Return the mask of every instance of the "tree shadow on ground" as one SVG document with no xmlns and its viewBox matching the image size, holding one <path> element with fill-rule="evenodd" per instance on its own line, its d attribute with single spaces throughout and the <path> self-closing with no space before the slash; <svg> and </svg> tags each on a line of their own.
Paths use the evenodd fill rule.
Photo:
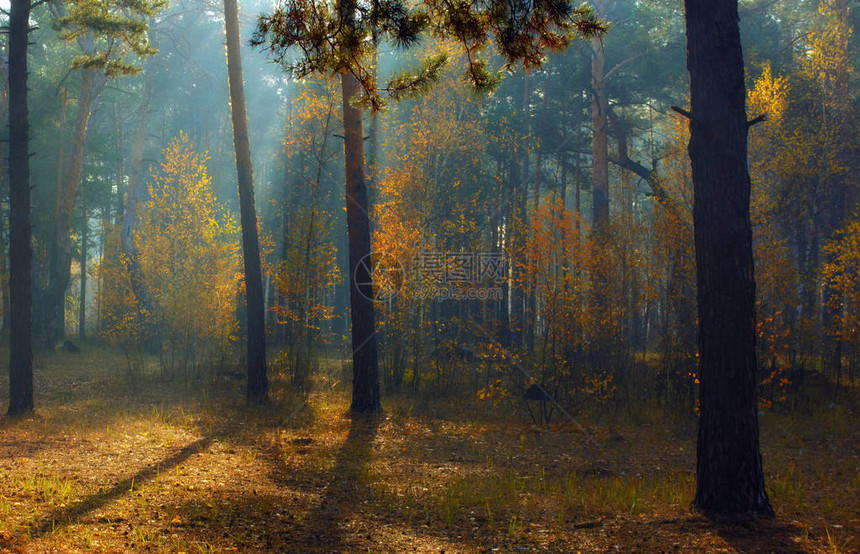
<svg viewBox="0 0 860 554">
<path fill-rule="evenodd" d="M 806 552 L 799 542 L 805 532 L 803 528 L 775 519 L 758 519 L 712 520 L 696 512 L 683 517 L 652 521 L 651 525 L 655 527 L 655 531 L 659 536 L 661 528 L 680 537 L 715 535 L 724 540 L 730 551 L 748 553 L 765 553 L 798 554 Z"/>
<path fill-rule="evenodd" d="M 373 445 L 379 427 L 385 416 L 380 415 L 364 415 L 352 414 L 349 432 L 345 441 L 338 453 L 333 466 L 329 473 L 331 477 L 318 503 L 304 518 L 304 526 L 296 530 L 295 541 L 305 549 L 330 552 L 339 550 L 350 551 L 348 535 L 360 533 L 367 535 L 370 530 L 356 528 L 357 522 L 354 515 L 360 512 L 369 501 L 370 489 L 366 478 L 367 470 L 371 457 Z"/>
<path fill-rule="evenodd" d="M 150 481 L 159 474 L 175 467 L 182 463 L 192 456 L 208 448 L 216 438 L 215 434 L 197 440 L 187 445 L 172 455 L 156 463 L 148 465 L 133 475 L 117 483 L 108 489 L 88 496 L 66 507 L 60 507 L 50 511 L 43 516 L 40 523 L 27 529 L 20 529 L 16 534 L 28 532 L 30 539 L 38 539 L 56 531 L 63 527 L 78 523 L 87 516 L 122 496 L 130 493 L 136 486 L 140 486 Z"/>
<path fill-rule="evenodd" d="M 797 526 L 775 519 L 762 519 L 736 523 L 713 523 L 716 533 L 738 552 L 753 553 L 763 553 L 779 552 L 785 554 L 798 554 L 806 552 L 795 540 L 803 536 L 804 530 Z"/>
</svg>

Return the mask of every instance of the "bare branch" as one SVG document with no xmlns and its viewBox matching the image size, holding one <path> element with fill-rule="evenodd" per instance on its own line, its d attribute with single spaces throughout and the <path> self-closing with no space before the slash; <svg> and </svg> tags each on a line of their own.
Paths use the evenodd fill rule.
<svg viewBox="0 0 860 554">
<path fill-rule="evenodd" d="M 751 127 L 759 123 L 767 120 L 767 114 L 762 114 L 748 121 L 747 124 L 748 127 Z"/>
<path fill-rule="evenodd" d="M 645 56 L 653 50 L 649 48 L 637 55 L 629 57 L 615 65 L 610 71 L 605 74 L 604 79 L 609 80 L 617 72 L 626 65 Z"/>
<path fill-rule="evenodd" d="M 692 114 L 688 111 L 677 106 L 671 106 L 671 109 L 676 112 L 689 119 L 692 120 L 693 118 Z"/>
</svg>

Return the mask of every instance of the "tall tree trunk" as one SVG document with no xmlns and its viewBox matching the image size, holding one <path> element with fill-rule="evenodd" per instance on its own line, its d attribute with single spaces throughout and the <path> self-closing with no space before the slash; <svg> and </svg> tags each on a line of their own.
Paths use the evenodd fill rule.
<svg viewBox="0 0 860 554">
<path fill-rule="evenodd" d="M 0 253 L 0 294 L 2 294 L 2 306 L 0 306 L 2 310 L 2 324 L 0 324 L 0 336 L 9 329 L 10 323 L 10 311 L 9 286 L 8 266 L 9 262 L 7 253 L 4 248 Z M 6 219 L 7 215 L 4 210 L 0 210 L 0 240 L 0 244 L 5 244 L 8 239 L 5 230 Z M 5 156 L 0 155 L 0 160 Z"/>
<path fill-rule="evenodd" d="M 0 295 L 2 295 L 2 304 L 0 308 L 2 312 L 2 319 L 0 325 L 0 334 L 5 333 L 10 327 L 10 309 L 9 296 L 8 253 L 4 248 L 0 256 Z M 0 117 L 5 118 L 7 122 L 9 117 L 8 92 L 9 81 L 8 76 L 8 55 L 0 57 L 0 113 Z M 0 188 L 3 192 L 5 200 L 5 177 L 6 169 L 4 165 L 7 154 L 0 146 Z M 6 215 L 2 209 L 4 203 L 0 200 L 0 240 L 3 245 L 7 244 L 8 236 L 5 231 Z"/>
<path fill-rule="evenodd" d="M 34 407 L 33 398 L 32 300 L 32 257 L 30 211 L 29 130 L 28 112 L 27 63 L 30 0 L 11 0 L 8 36 L 9 60 L 9 167 L 10 183 L 10 306 L 15 322 L 11 325 L 10 340 L 9 405 L 7 414 L 16 415 L 32 411 Z"/>
<path fill-rule="evenodd" d="M 544 67 L 545 77 L 543 87 L 543 96 L 540 113 L 538 119 L 538 132 L 542 134 L 547 125 L 547 112 L 550 89 L 551 66 L 549 63 Z M 541 181 L 542 175 L 541 171 L 543 162 L 543 153 L 547 145 L 541 140 L 536 153 L 534 183 L 533 208 L 536 210 L 539 206 L 541 190 Z"/>
<path fill-rule="evenodd" d="M 379 385 L 377 340 L 375 328 L 375 309 L 373 303 L 373 294 L 370 227 L 368 211 L 369 207 L 365 183 L 362 120 L 361 111 L 350 104 L 350 100 L 360 93 L 360 85 L 353 75 L 345 72 L 341 76 L 343 107 L 344 146 L 347 220 L 349 248 L 349 270 L 350 302 L 352 326 L 353 388 L 351 410 L 362 413 L 377 412 L 381 410 L 381 403 Z"/>
<path fill-rule="evenodd" d="M 705 514 L 713 516 L 773 516 L 773 511 L 765 490 L 760 451 L 756 396 L 755 301 L 751 227 L 749 211 L 750 183 L 747 162 L 747 140 L 748 126 L 745 110 L 744 70 L 738 19 L 737 0 L 685 0 L 692 117 L 689 149 L 694 187 L 694 225 L 697 271 L 700 356 L 699 373 L 700 415 L 697 448 L 697 487 L 694 505 Z"/>
<path fill-rule="evenodd" d="M 581 164 L 580 154 L 576 152 L 575 157 L 574 180 L 574 203 L 575 227 L 578 236 L 582 226 L 581 197 L 581 192 L 582 184 L 580 162 Z"/>
<path fill-rule="evenodd" d="M 592 39 L 592 177 L 593 181 L 592 224 L 595 233 L 599 235 L 608 231 L 609 223 L 608 145 L 607 111 L 608 105 L 606 96 L 604 67 L 605 59 L 603 44 L 601 38 L 596 37 Z"/>
<path fill-rule="evenodd" d="M 369 169 L 367 183 L 369 190 L 369 201 L 372 206 L 376 202 L 378 193 L 379 158 L 378 154 L 379 148 L 378 142 L 379 134 L 379 116 L 377 110 L 372 110 L 370 117 L 370 121 L 369 138 L 370 148 L 367 165 Z M 372 55 L 371 66 L 372 78 L 374 83 L 378 83 L 378 42 L 377 29 L 374 27 L 372 31 Z"/>
<path fill-rule="evenodd" d="M 124 253 L 128 256 L 131 289 L 137 303 L 143 310 L 138 311 L 138 316 L 144 320 L 139 322 L 144 334 L 142 338 L 147 350 L 158 351 L 157 334 L 149 320 L 145 318 L 144 313 L 152 313 L 151 301 L 145 278 L 139 259 L 139 255 L 134 240 L 134 231 L 138 218 L 138 209 L 143 181 L 144 167 L 143 159 L 145 147 L 146 129 L 153 89 L 152 74 L 147 66 L 142 99 L 137 112 L 137 125 L 131 155 L 131 168 L 124 207 L 122 211 L 122 226 L 120 232 L 121 245 Z"/>
<path fill-rule="evenodd" d="M 522 128 L 525 136 L 521 139 L 514 157 L 514 165 L 511 177 L 514 189 L 512 197 L 509 222 L 511 237 L 511 247 L 508 253 L 511 272 L 510 294 L 511 300 L 510 314 L 511 340 L 513 347 L 518 349 L 523 346 L 526 334 L 527 278 L 524 269 L 528 223 L 527 218 L 528 190 L 530 177 L 528 147 L 528 137 L 530 133 L 530 115 L 529 111 L 530 89 L 529 75 L 525 73 L 523 80 L 522 112 L 523 116 Z"/>
<path fill-rule="evenodd" d="M 49 283 L 43 294 L 44 302 L 42 308 L 43 332 L 46 345 L 51 347 L 65 336 L 65 297 L 70 278 L 72 256 L 70 231 L 71 227 L 71 217 L 81 179 L 90 118 L 97 99 L 104 88 L 106 77 L 97 71 L 84 69 L 81 74 L 81 88 L 77 103 L 77 111 L 70 152 L 55 206 L 55 222 L 49 250 Z"/>
<path fill-rule="evenodd" d="M 290 207 L 294 204 L 292 196 L 293 189 L 290 184 L 290 179 L 289 160 L 285 164 L 282 211 L 280 234 L 281 240 L 279 261 L 284 264 L 287 260 L 290 242 Z M 276 341 L 280 344 L 286 344 L 288 339 L 289 326 L 287 325 L 286 320 L 279 315 L 276 320 L 277 329 L 276 336 Z M 283 310 L 286 310 L 288 305 L 288 299 L 282 290 L 278 290 L 277 306 Z"/>
<path fill-rule="evenodd" d="M 240 41 L 238 15 L 238 6 L 236 0 L 224 0 L 228 71 L 234 144 L 237 168 L 245 277 L 247 312 L 247 385 L 246 392 L 248 400 L 255 403 L 265 402 L 268 398 L 268 388 L 265 347 L 265 322 L 263 289 L 255 207 L 253 176 L 240 52 Z"/>
<path fill-rule="evenodd" d="M 607 253 L 608 235 L 610 229 L 608 163 L 608 105 L 605 88 L 605 55 L 602 39 L 596 36 L 592 41 L 592 99 L 592 228 L 590 232 L 591 268 L 592 276 L 589 294 L 593 338 L 590 355 L 592 367 L 601 367 L 607 363 L 613 335 L 609 323 L 610 270 Z M 599 14 L 603 16 L 602 4 L 598 4 Z"/>
<path fill-rule="evenodd" d="M 80 279 L 80 297 L 78 331 L 78 340 L 82 341 L 86 340 L 86 304 L 87 274 L 88 242 L 89 226 L 88 213 L 85 199 L 82 206 L 83 218 L 81 233 Z"/>
<path fill-rule="evenodd" d="M 500 253 L 505 258 L 504 278 L 501 285 L 502 291 L 497 314 L 499 325 L 496 340 L 504 347 L 508 349 L 511 345 L 511 332 L 509 302 L 511 292 L 509 274 L 510 269 L 513 258 L 511 254 L 512 250 L 512 207 L 512 199 L 504 199 L 507 195 L 502 193 L 497 195 L 499 204 L 497 210 L 498 221 L 496 234 L 498 238 L 494 244 L 495 252 Z M 500 176 L 512 173 L 502 161 L 502 152 L 500 152 L 496 165 L 496 174 Z M 507 210 L 503 211 L 504 201 L 507 201 Z M 509 177 L 506 181 L 512 181 Z"/>
<path fill-rule="evenodd" d="M 117 158 L 115 166 L 115 176 L 117 189 L 116 200 L 116 216 L 114 221 L 119 222 L 123 215 L 125 209 L 123 183 L 123 178 L 126 173 L 125 166 L 125 161 L 124 128 L 120 111 L 119 101 L 114 101 L 114 131 L 117 143 L 116 150 L 122 154 Z M 103 212 L 103 217 L 109 224 L 111 220 L 110 213 L 112 207 L 111 203 L 108 199 L 105 203 L 105 208 Z M 146 83 L 143 87 L 146 88 Z"/>
</svg>

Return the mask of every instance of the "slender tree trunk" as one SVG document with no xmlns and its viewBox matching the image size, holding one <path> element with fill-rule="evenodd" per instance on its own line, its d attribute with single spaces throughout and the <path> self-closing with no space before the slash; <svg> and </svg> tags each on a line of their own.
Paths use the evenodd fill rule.
<svg viewBox="0 0 860 554">
<path fill-rule="evenodd" d="M 369 190 L 369 200 L 371 205 L 376 201 L 378 193 L 379 158 L 378 153 L 379 147 L 378 143 L 379 133 L 379 117 L 377 111 L 374 110 L 370 115 L 370 122 L 369 137 L 370 149 L 368 159 L 368 177 L 367 182 Z M 374 27 L 372 35 L 372 53 L 371 68 L 373 81 L 377 83 L 378 75 L 378 44 L 377 31 Z"/>
<path fill-rule="evenodd" d="M 255 207 L 253 176 L 240 52 L 240 41 L 238 17 L 238 6 L 236 0 L 224 0 L 228 71 L 234 144 L 237 168 L 247 307 L 247 398 L 254 403 L 266 402 L 268 398 L 268 388 L 265 347 L 265 322 L 263 289 Z"/>
<path fill-rule="evenodd" d="M 502 292 L 497 314 L 499 323 L 497 338 L 498 342 L 505 348 L 509 348 L 511 344 L 511 332 L 509 304 L 511 290 L 509 276 L 510 266 L 513 258 L 511 254 L 512 248 L 511 232 L 512 218 L 512 200 L 507 199 L 507 214 L 502 210 L 505 200 L 505 194 L 498 194 L 499 203 L 497 212 L 499 217 L 497 225 L 497 240 L 494 244 L 495 251 L 502 254 L 505 259 L 505 268 L 504 279 L 501 284 Z M 502 151 L 497 159 L 496 174 L 501 177 L 506 171 L 509 175 L 511 171 L 502 163 Z"/>
<path fill-rule="evenodd" d="M 521 140 L 518 149 L 518 153 L 514 158 L 515 164 L 512 174 L 514 193 L 511 200 L 510 221 L 511 231 L 511 248 L 509 252 L 511 273 L 510 293 L 511 297 L 510 320 L 512 345 L 518 349 L 523 346 L 527 323 L 526 311 L 527 303 L 527 284 L 523 266 L 526 255 L 527 223 L 528 185 L 530 178 L 528 147 L 528 140 Z M 530 88 L 529 77 L 526 73 L 523 77 L 523 93 L 522 100 L 523 128 L 526 136 L 530 135 L 530 115 L 529 110 Z"/>
<path fill-rule="evenodd" d="M 86 340 L 86 306 L 87 270 L 89 222 L 86 201 L 84 201 L 82 206 L 83 216 L 83 221 L 81 231 L 80 281 L 80 297 L 78 331 L 78 340 L 82 341 Z"/>
<path fill-rule="evenodd" d="M 747 140 L 748 126 L 745 109 L 744 71 L 738 20 L 737 0 L 685 0 L 692 117 L 689 148 L 694 186 L 694 225 L 697 271 L 700 357 L 699 372 L 700 415 L 697 448 L 697 488 L 694 506 L 709 516 L 773 516 L 773 511 L 765 490 L 760 451 L 756 396 L 755 301 L 751 227 L 749 211 L 750 181 L 747 164 Z"/>
<path fill-rule="evenodd" d="M 606 250 L 610 230 L 608 164 L 608 105 L 605 89 L 605 75 L 604 70 L 605 56 L 602 40 L 596 37 L 592 39 L 592 225 L 590 233 L 590 240 L 592 275 L 589 296 L 593 324 L 592 329 L 591 363 L 595 367 L 604 366 L 608 361 L 609 351 L 612 340 L 611 325 L 606 325 L 609 321 L 610 271 Z"/>
<path fill-rule="evenodd" d="M 350 104 L 350 100 L 360 93 L 360 85 L 352 74 L 344 72 L 341 76 L 343 107 L 344 144 L 347 220 L 349 247 L 349 275 L 351 318 L 352 322 L 353 392 L 351 410 L 362 413 L 377 412 L 381 410 L 379 383 L 377 340 L 375 328 L 375 309 L 373 303 L 373 294 L 370 227 L 368 211 L 368 202 L 364 176 L 364 161 L 362 119 L 361 111 Z"/>
<path fill-rule="evenodd" d="M 288 256 L 290 240 L 289 232 L 290 230 L 290 208 L 293 204 L 291 194 L 293 190 L 289 180 L 290 172 L 287 164 L 284 175 L 283 202 L 283 207 L 280 234 L 281 238 L 280 261 L 282 263 L 286 262 Z M 277 320 L 277 341 L 281 344 L 286 344 L 288 337 L 289 327 L 286 320 L 279 317 Z M 277 301 L 279 307 L 286 311 L 289 302 L 287 296 L 279 289 Z"/>
<path fill-rule="evenodd" d="M 605 57 L 602 40 L 597 37 L 592 39 L 592 173 L 593 183 L 592 224 L 595 234 L 602 234 L 608 232 L 609 222 L 608 148 L 607 109 L 608 105 L 605 91 L 604 68 Z"/>
<path fill-rule="evenodd" d="M 10 309 L 8 268 L 9 260 L 4 247 L 0 253 L 0 294 L 2 294 L 2 324 L 0 324 L 0 336 L 9 329 L 10 323 Z M 0 210 L 0 240 L 0 244 L 5 244 L 8 239 L 5 229 L 7 214 L 4 210 Z M 0 155 L 0 160 L 4 157 Z M 0 206 L 4 206 L 1 202 Z"/>
<path fill-rule="evenodd" d="M 541 172 L 543 161 L 543 155 L 546 145 L 542 140 L 536 152 L 534 184 L 533 207 L 535 210 L 539 207 L 541 188 L 541 180 L 542 176 Z M 545 76 L 543 88 L 543 97 L 538 122 L 538 133 L 542 132 L 547 124 L 546 120 L 547 116 L 548 103 L 550 92 L 551 67 L 548 63 L 545 69 Z"/>
<path fill-rule="evenodd" d="M 568 173 L 567 163 L 568 163 L 566 154 L 560 151 L 559 156 L 560 174 L 558 192 L 558 197 L 560 200 L 562 209 L 566 209 L 567 203 L 567 171 Z"/>
<path fill-rule="evenodd" d="M 15 320 L 10 333 L 9 416 L 33 411 L 32 289 L 32 258 L 30 208 L 29 133 L 27 76 L 27 60 L 30 0 L 11 0 L 8 37 L 9 59 L 9 168 L 10 180 L 10 299 L 11 313 Z"/>
<path fill-rule="evenodd" d="M 123 215 L 125 209 L 123 183 L 123 177 L 126 173 L 125 168 L 125 161 L 124 128 L 121 116 L 119 103 L 117 100 L 114 104 L 114 126 L 117 145 L 117 151 L 122 154 L 118 158 L 115 166 L 117 191 L 116 200 L 116 216 L 115 221 L 119 222 Z M 105 204 L 105 209 L 103 213 L 103 218 L 109 222 L 111 221 L 110 212 L 113 204 L 108 200 Z M 143 87 L 146 88 L 146 83 Z"/>
<path fill-rule="evenodd" d="M 536 276 L 533 272 L 524 277 L 528 281 L 522 284 L 525 288 L 523 318 L 523 336 L 524 346 L 527 352 L 534 352 L 534 341 L 536 317 Z M 528 148 L 523 148 L 524 161 L 523 168 L 523 211 L 525 228 L 528 235 L 523 238 L 529 239 L 531 232 L 528 207 L 528 191 L 529 165 Z M 532 136 L 534 131 L 531 120 L 530 100 L 531 95 L 530 78 L 525 74 L 524 114 L 526 121 L 525 129 L 530 141 L 533 145 L 536 139 Z M 539 204 L 540 184 L 541 147 L 537 146 L 536 151 L 533 202 L 532 217 Z M 523 252 L 524 258 L 532 255 L 525 248 Z"/>
<path fill-rule="evenodd" d="M 150 67 L 146 67 L 143 94 L 137 113 L 137 123 L 131 155 L 131 168 L 122 217 L 122 226 L 120 232 L 121 246 L 129 261 L 129 269 L 132 292 L 138 305 L 143 309 L 138 312 L 139 328 L 143 330 L 143 342 L 146 349 L 151 352 L 156 352 L 160 349 L 158 334 L 151 321 L 145 314 L 152 313 L 152 303 L 134 239 L 134 232 L 138 219 L 138 210 L 144 178 L 144 164 L 143 160 L 145 148 L 146 131 L 154 85 Z M 124 205 L 120 200 L 119 205 Z"/>
<path fill-rule="evenodd" d="M 574 180 L 574 199 L 575 227 L 578 236 L 582 226 L 581 197 L 581 191 L 582 185 L 581 181 L 580 154 L 576 152 L 575 157 Z"/>
<path fill-rule="evenodd" d="M 2 295 L 2 317 L 0 325 L 0 334 L 4 333 L 9 329 L 10 319 L 8 260 L 7 252 L 4 247 L 0 255 L 0 295 Z M 0 117 L 5 118 L 7 122 L 9 117 L 8 92 L 9 81 L 8 76 L 8 56 L 3 56 L 0 60 L 0 113 Z M 3 192 L 3 199 L 5 199 L 5 186 L 6 182 L 4 177 L 6 169 L 3 165 L 7 157 L 8 153 L 4 151 L 0 144 L 0 188 Z M 8 236 L 5 232 L 6 214 L 2 208 L 5 204 L 0 200 L 0 240 L 0 244 L 7 244 Z"/>
</svg>

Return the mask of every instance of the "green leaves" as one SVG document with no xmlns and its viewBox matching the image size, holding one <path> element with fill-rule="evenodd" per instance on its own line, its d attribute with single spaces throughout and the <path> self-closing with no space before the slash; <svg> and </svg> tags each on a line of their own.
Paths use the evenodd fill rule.
<svg viewBox="0 0 860 554">
<path fill-rule="evenodd" d="M 419 69 L 413 72 L 405 71 L 390 79 L 386 87 L 388 94 L 394 101 L 398 101 L 404 98 L 424 93 L 437 81 L 448 60 L 448 53 L 443 53 L 433 57 L 427 58 Z"/>
<path fill-rule="evenodd" d="M 378 93 L 385 92 L 394 100 L 427 90 L 447 60 L 444 55 L 427 60 L 418 68 L 394 77 L 380 90 L 370 68 L 370 54 L 381 37 L 399 48 L 411 48 L 426 34 L 443 39 L 453 39 L 460 43 L 467 58 L 466 80 L 479 92 L 493 89 L 501 78 L 501 72 L 492 72 L 481 53 L 489 44 L 493 44 L 502 56 L 506 69 L 520 63 L 527 68 L 539 68 L 544 60 L 545 52 L 564 49 L 576 37 L 589 38 L 603 33 L 604 27 L 596 18 L 592 9 L 584 5 L 576 7 L 566 0 L 429 0 L 416 7 L 401 0 L 373 0 L 369 5 L 347 0 L 332 3 L 325 0 L 287 0 L 273 14 L 260 16 L 250 44 L 266 49 L 276 62 L 299 78 L 315 73 L 353 73 L 362 85 L 365 96 L 357 102 L 378 109 L 384 104 Z"/>
<path fill-rule="evenodd" d="M 61 39 L 68 41 L 78 41 L 84 51 L 72 60 L 71 67 L 78 69 L 99 70 L 109 77 L 138 74 L 141 68 L 133 62 L 157 53 L 147 37 L 149 26 L 148 19 L 153 17 L 167 5 L 164 0 L 79 0 L 55 6 L 55 25 Z"/>
</svg>

